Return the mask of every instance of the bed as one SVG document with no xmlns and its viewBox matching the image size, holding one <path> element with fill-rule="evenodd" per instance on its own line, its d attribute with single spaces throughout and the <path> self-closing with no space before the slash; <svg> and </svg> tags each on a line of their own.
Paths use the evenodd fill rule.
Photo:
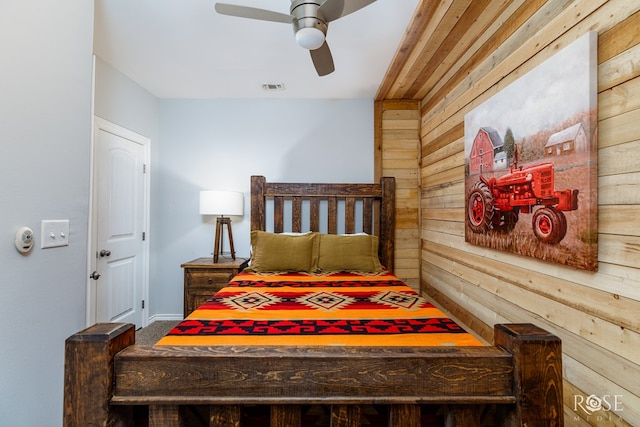
<svg viewBox="0 0 640 427">
<path fill-rule="evenodd" d="M 484 345 L 394 276 L 394 179 L 386 177 L 374 184 L 327 184 L 273 183 L 260 176 L 251 177 L 251 215 L 252 263 L 154 346 L 136 346 L 133 324 L 96 324 L 67 338 L 65 351 L 64 425 L 182 426 L 186 425 L 274 427 L 317 425 L 345 426 L 380 425 L 397 427 L 498 425 L 503 426 L 563 426 L 561 344 L 557 337 L 531 324 L 502 324 L 494 326 L 494 345 Z M 288 256 L 271 257 L 265 265 L 261 253 L 272 256 L 284 239 L 294 251 Z M 313 254 L 310 266 L 292 268 L 279 262 L 306 263 L 310 258 L 305 250 Z M 373 260 L 368 251 L 378 252 Z"/>
</svg>

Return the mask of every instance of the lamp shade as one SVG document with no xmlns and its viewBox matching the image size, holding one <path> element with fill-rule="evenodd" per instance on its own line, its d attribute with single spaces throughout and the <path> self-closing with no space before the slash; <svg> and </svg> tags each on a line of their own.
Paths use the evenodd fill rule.
<svg viewBox="0 0 640 427">
<path fill-rule="evenodd" d="M 244 195 L 242 192 L 228 191 L 218 191 L 213 190 L 209 191 L 200 191 L 200 198 L 199 211 L 201 215 L 231 215 L 242 216 L 244 212 Z"/>
</svg>

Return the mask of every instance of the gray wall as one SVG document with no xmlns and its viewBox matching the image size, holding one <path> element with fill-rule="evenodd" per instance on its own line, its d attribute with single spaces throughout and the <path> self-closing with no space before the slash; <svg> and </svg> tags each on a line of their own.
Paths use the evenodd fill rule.
<svg viewBox="0 0 640 427">
<path fill-rule="evenodd" d="M 181 264 L 197 257 L 210 256 L 214 240 L 215 218 L 201 216 L 198 212 L 199 191 L 205 189 L 233 190 L 245 192 L 245 216 L 232 218 L 234 245 L 238 256 L 249 256 L 249 207 L 250 175 L 262 174 L 270 181 L 308 182 L 371 182 L 373 178 L 373 100 L 328 100 L 222 99 L 218 100 L 160 100 L 160 139 L 156 146 L 152 177 L 151 260 L 151 313 L 159 316 L 176 317 L 182 314 L 183 278 Z"/>
<path fill-rule="evenodd" d="M 36 427 L 62 425 L 64 339 L 85 326 L 86 300 L 86 263 L 88 218 L 91 105 L 93 1 L 62 0 L 45 2 L 32 0 L 1 0 L 0 5 L 1 53 L 0 80 L 0 234 L 0 403 L 0 426 Z M 44 219 L 70 219 L 69 247 L 40 249 L 40 222 Z M 36 246 L 26 257 L 18 253 L 13 244 L 16 230 L 25 224 L 35 231 Z"/>
<path fill-rule="evenodd" d="M 234 245 L 238 256 L 249 256 L 249 187 L 251 174 L 263 174 L 270 180 L 319 182 L 370 182 L 373 178 L 373 100 L 289 100 L 259 99 L 179 100 L 157 99 L 103 60 L 96 57 L 96 76 L 95 115 L 151 138 L 151 150 L 150 308 L 151 320 L 179 318 L 182 314 L 183 282 L 181 264 L 197 257 L 210 256 L 213 245 L 215 218 L 200 216 L 198 212 L 199 191 L 205 189 L 235 190 L 245 192 L 245 217 L 232 218 Z"/>
<path fill-rule="evenodd" d="M 0 320 L 2 327 L 0 358 L 0 426 L 57 426 L 62 422 L 64 339 L 85 326 L 90 169 L 93 2 L 67 0 L 40 3 L 33 0 L 3 0 L 0 4 L 2 66 L 0 72 L 0 178 L 4 184 L 0 192 L 0 221 L 3 239 L 0 248 Z M 214 232 L 212 220 L 202 218 L 197 211 L 198 190 L 214 188 L 241 190 L 248 196 L 250 174 L 265 174 L 269 180 L 310 181 L 371 181 L 373 174 L 373 100 L 298 100 L 294 101 L 254 100 L 210 100 L 204 101 L 158 100 L 98 58 L 95 114 L 151 138 L 151 314 L 161 318 L 181 315 L 182 300 L 182 261 L 210 254 Z M 40 221 L 44 219 L 70 219 L 70 246 L 40 250 Z M 20 255 L 13 246 L 15 231 L 24 224 L 35 230 L 36 246 L 28 256 Z M 234 235 L 239 255 L 248 255 L 248 209 L 244 218 L 234 219 Z"/>
<path fill-rule="evenodd" d="M 96 57 L 94 114 L 98 116 L 151 139 L 152 149 L 154 141 L 158 139 L 158 99 L 135 82 L 121 73 L 101 58 Z"/>
</svg>

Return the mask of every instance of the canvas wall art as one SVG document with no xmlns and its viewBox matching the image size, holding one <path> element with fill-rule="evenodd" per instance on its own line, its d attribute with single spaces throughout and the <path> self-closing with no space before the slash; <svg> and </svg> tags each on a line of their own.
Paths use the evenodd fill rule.
<svg viewBox="0 0 640 427">
<path fill-rule="evenodd" d="M 465 177 L 466 213 L 465 240 L 470 243 L 593 271 L 597 270 L 597 33 L 589 32 L 465 115 Z"/>
</svg>

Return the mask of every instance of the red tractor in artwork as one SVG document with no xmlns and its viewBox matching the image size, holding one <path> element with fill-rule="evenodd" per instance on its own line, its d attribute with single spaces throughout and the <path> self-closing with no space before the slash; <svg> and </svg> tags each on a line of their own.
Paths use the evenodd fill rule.
<svg viewBox="0 0 640 427">
<path fill-rule="evenodd" d="M 567 230 L 567 222 L 563 211 L 569 211 L 578 209 L 578 189 L 555 191 L 554 170 L 554 163 L 545 163 L 524 167 L 518 167 L 517 150 L 514 154 L 514 160 L 509 172 L 500 177 L 487 179 L 480 172 L 480 180 L 471 186 L 467 202 L 467 222 L 474 233 L 484 233 L 492 229 L 508 233 L 514 229 L 521 213 L 533 213 L 532 225 L 535 236 L 542 242 L 552 244 L 558 243 L 565 237 Z M 534 211 L 535 205 L 540 207 Z"/>
</svg>

